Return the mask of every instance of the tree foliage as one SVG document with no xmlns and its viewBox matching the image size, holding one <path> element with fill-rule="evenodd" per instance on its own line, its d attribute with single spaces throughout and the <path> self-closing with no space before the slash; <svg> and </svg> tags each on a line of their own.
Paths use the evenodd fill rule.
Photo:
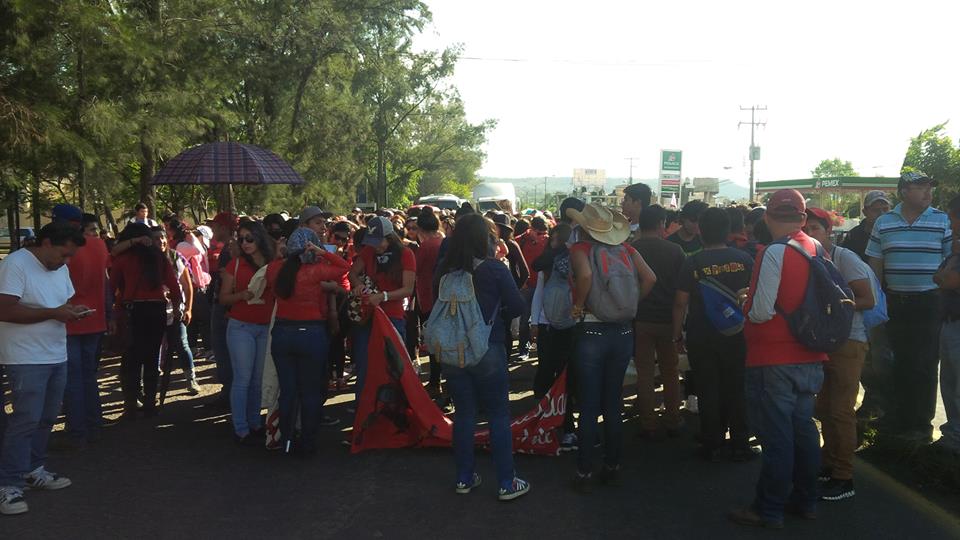
<svg viewBox="0 0 960 540">
<path fill-rule="evenodd" d="M 946 122 L 925 130 L 911 139 L 903 163 L 903 171 L 922 171 L 939 184 L 934 197 L 934 205 L 941 206 L 960 191 L 960 147 L 956 146 L 950 137 L 944 134 Z"/>
<path fill-rule="evenodd" d="M 843 161 L 837 158 L 831 159 L 824 159 L 811 172 L 812 178 L 848 177 L 860 176 L 854 169 L 851 161 Z"/>
<path fill-rule="evenodd" d="M 417 51 L 411 41 L 430 19 L 428 7 L 416 0 L 10 0 L 0 3 L 0 180 L 7 198 L 14 191 L 26 194 L 36 217 L 55 202 L 78 203 L 112 221 L 112 210 L 147 201 L 157 213 L 172 212 L 198 220 L 233 203 L 243 212 L 258 213 L 282 209 L 293 211 L 306 203 L 342 209 L 352 205 L 359 188 L 380 204 L 404 204 L 419 192 L 468 191 L 484 156 L 482 146 L 494 122 L 469 123 L 460 97 L 449 81 L 460 50 Z M 242 187 L 232 192 L 208 185 L 153 189 L 149 181 L 166 160 L 194 144 L 231 139 L 267 147 L 288 161 L 307 181 L 304 186 Z"/>
</svg>

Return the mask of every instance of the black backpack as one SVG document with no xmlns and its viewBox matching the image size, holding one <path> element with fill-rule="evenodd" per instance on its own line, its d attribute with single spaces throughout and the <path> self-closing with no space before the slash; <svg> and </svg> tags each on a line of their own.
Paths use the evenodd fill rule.
<svg viewBox="0 0 960 540">
<path fill-rule="evenodd" d="M 773 242 L 786 245 L 803 255 L 809 263 L 809 276 L 803 299 L 797 309 L 790 313 L 783 312 L 778 305 L 777 310 L 785 319 L 791 332 L 800 344 L 811 350 L 829 353 L 838 350 L 849 338 L 855 311 L 854 296 L 846 281 L 832 261 L 827 257 L 822 245 L 816 242 L 817 254 L 811 257 L 800 243 L 793 239 Z"/>
</svg>

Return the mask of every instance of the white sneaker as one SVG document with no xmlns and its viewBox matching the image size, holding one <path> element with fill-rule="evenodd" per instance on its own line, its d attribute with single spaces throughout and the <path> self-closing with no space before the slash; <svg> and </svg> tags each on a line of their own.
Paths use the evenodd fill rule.
<svg viewBox="0 0 960 540">
<path fill-rule="evenodd" d="M 689 412 L 693 414 L 698 414 L 699 410 L 698 405 L 698 399 L 696 395 L 690 395 L 685 402 L 685 409 Z"/>
<path fill-rule="evenodd" d="M 70 479 L 45 470 L 46 469 L 42 466 L 29 473 L 24 477 L 28 488 L 34 489 L 53 490 L 57 490 L 69 487 L 72 483 Z"/>
<path fill-rule="evenodd" d="M 24 498 L 22 489 L 15 487 L 9 486 L 7 487 L 0 487 L 0 514 L 5 515 L 14 515 L 26 513 L 28 510 L 28 506 Z"/>
</svg>

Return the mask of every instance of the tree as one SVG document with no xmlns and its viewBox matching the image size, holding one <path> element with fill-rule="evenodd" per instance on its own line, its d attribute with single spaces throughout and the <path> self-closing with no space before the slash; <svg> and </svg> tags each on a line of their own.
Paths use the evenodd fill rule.
<svg viewBox="0 0 960 540">
<path fill-rule="evenodd" d="M 843 161 L 837 158 L 825 159 L 820 162 L 815 169 L 811 171 L 812 178 L 852 177 L 860 176 L 854 169 L 851 161 Z"/>
<path fill-rule="evenodd" d="M 946 121 L 923 131 L 910 141 L 903 163 L 903 172 L 920 170 L 939 183 L 934 196 L 934 205 L 941 206 L 960 190 L 960 148 L 956 147 L 951 138 L 943 133 L 946 126 Z"/>
</svg>

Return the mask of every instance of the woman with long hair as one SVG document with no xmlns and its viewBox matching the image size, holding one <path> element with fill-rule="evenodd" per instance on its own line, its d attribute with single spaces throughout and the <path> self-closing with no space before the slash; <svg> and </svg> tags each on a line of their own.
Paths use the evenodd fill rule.
<svg viewBox="0 0 960 540">
<path fill-rule="evenodd" d="M 168 301 L 167 308 L 166 333 L 165 331 L 166 342 L 163 356 L 165 373 L 169 373 L 173 369 L 171 364 L 174 353 L 179 358 L 182 370 L 188 385 L 188 390 L 191 395 L 198 395 L 201 390 L 196 378 L 193 355 L 188 343 L 187 332 L 187 325 L 191 323 L 192 309 L 196 298 L 187 261 L 179 251 L 169 249 L 168 237 L 163 228 L 154 226 L 151 230 L 153 238 L 174 268 L 174 272 L 177 276 L 183 300 L 179 305 L 180 318 L 174 318 L 174 314 L 179 308 Z"/>
<path fill-rule="evenodd" d="M 364 305 L 372 308 L 380 307 L 390 319 L 402 338 L 406 338 L 404 305 L 414 292 L 416 265 L 414 253 L 404 246 L 393 225 L 387 218 L 376 216 L 367 221 L 367 227 L 359 253 L 350 270 L 351 294 L 362 296 Z M 359 400 L 365 380 L 371 325 L 367 323 L 356 326 L 353 332 L 353 360 L 357 378 L 356 395 Z M 377 290 L 372 291 L 363 285 L 362 275 L 367 276 Z"/>
<path fill-rule="evenodd" d="M 328 318 L 337 314 L 329 312 L 328 296 L 343 289 L 338 283 L 349 271 L 350 263 L 336 254 L 319 247 L 320 240 L 312 229 L 298 228 L 286 242 L 286 258 L 270 263 L 267 272 L 267 281 L 276 296 L 276 317 L 272 333 L 271 352 L 277 372 L 280 389 L 279 403 L 281 443 L 287 453 L 296 448 L 303 456 L 316 453 L 316 435 L 322 419 L 322 409 L 327 393 L 327 385 L 330 336 L 327 327 Z M 299 441 L 294 441 L 294 430 L 299 405 L 301 424 Z"/>
<path fill-rule="evenodd" d="M 253 221 L 242 221 L 239 226 L 237 238 L 241 254 L 230 262 L 222 272 L 222 281 L 219 302 L 230 307 L 226 335 L 233 376 L 230 399 L 232 418 L 236 443 L 244 445 L 260 445 L 264 433 L 261 415 L 261 387 L 266 350 L 269 323 L 271 318 L 273 305 L 269 290 L 264 292 L 261 303 L 249 303 L 256 295 L 248 287 L 254 275 L 273 260 L 274 242 L 260 223 Z"/>
<path fill-rule="evenodd" d="M 144 393 L 143 410 L 145 416 L 156 416 L 155 405 L 158 381 L 158 359 L 166 324 L 166 307 L 168 299 L 175 306 L 173 315 L 179 319 L 182 297 L 173 266 L 160 250 L 159 245 L 152 240 L 150 227 L 140 223 L 130 223 L 121 234 L 118 243 L 119 252 L 112 263 L 111 274 L 111 288 L 117 292 L 117 303 L 124 311 L 127 319 L 129 342 L 121 363 L 121 380 L 124 399 L 124 419 L 135 419 L 142 372 Z"/>
<path fill-rule="evenodd" d="M 168 221 L 166 225 L 169 245 L 183 257 L 190 276 L 193 295 L 193 302 L 187 327 L 188 331 L 188 342 L 194 350 L 198 350 L 198 339 L 202 338 L 205 347 L 210 348 L 210 307 L 207 297 L 207 289 L 212 280 L 207 259 L 207 251 L 198 237 L 179 219 L 175 218 Z"/>
<path fill-rule="evenodd" d="M 478 409 L 482 409 L 489 423 L 492 454 L 496 466 L 500 500 L 511 500 L 523 495 L 531 489 L 529 483 L 516 477 L 513 460 L 509 408 L 509 382 L 505 342 L 507 335 L 506 328 L 495 320 L 499 317 L 509 319 L 519 316 L 523 309 L 524 303 L 512 275 L 507 267 L 493 257 L 498 241 L 493 222 L 477 213 L 460 218 L 449 245 L 449 250 L 438 268 L 435 295 L 439 292 L 439 280 L 446 274 L 461 270 L 472 275 L 475 293 L 485 321 L 494 321 L 490 334 L 488 351 L 477 364 L 469 367 L 444 366 L 444 371 L 456 410 L 453 429 L 453 443 L 457 470 L 456 493 L 465 494 L 481 484 L 480 476 L 475 470 L 474 439 Z"/>
<path fill-rule="evenodd" d="M 424 206 L 421 210 L 417 220 L 419 248 L 416 254 L 417 265 L 416 278 L 416 294 L 419 311 L 419 321 L 424 324 L 429 318 L 434 303 L 433 284 L 440 248 L 444 238 L 443 234 L 439 230 L 439 221 L 430 206 Z M 441 396 L 441 369 L 438 357 L 430 353 L 429 358 L 430 377 L 427 389 L 433 399 Z"/>
</svg>

